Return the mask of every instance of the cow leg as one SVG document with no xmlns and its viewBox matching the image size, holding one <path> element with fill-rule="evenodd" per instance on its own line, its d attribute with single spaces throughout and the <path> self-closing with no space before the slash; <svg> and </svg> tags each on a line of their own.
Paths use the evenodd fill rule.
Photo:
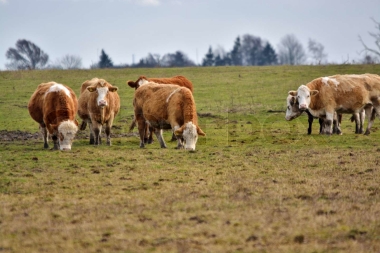
<svg viewBox="0 0 380 253">
<path fill-rule="evenodd" d="M 333 133 L 340 135 L 342 134 L 340 127 L 340 126 L 342 119 L 342 114 L 334 114 L 333 127 Z"/>
<path fill-rule="evenodd" d="M 48 132 L 46 127 L 44 123 L 41 123 L 40 125 L 40 129 L 43 137 L 44 143 L 44 147 L 45 149 L 49 148 L 48 141 Z"/>
<path fill-rule="evenodd" d="M 162 136 L 162 131 L 163 133 L 162 129 L 155 128 L 154 130 L 154 134 L 155 134 L 157 138 L 159 143 L 160 143 L 161 148 L 166 148 L 166 146 L 164 138 Z"/>
<path fill-rule="evenodd" d="M 319 134 L 323 134 L 325 126 L 324 119 L 323 118 L 319 118 L 319 125 L 320 127 Z"/>
<path fill-rule="evenodd" d="M 308 134 L 309 136 L 312 132 L 312 126 L 314 119 L 314 118 L 308 110 L 306 110 L 306 111 L 308 115 L 308 125 L 309 123 L 308 130 Z M 173 142 L 173 137 L 175 137 L 174 133 L 173 132 L 172 140 Z"/>
<path fill-rule="evenodd" d="M 150 126 L 147 123 L 146 125 L 146 131 L 144 139 L 144 143 L 151 144 L 153 143 L 153 136 L 154 128 Z"/>
<path fill-rule="evenodd" d="M 363 134 L 364 123 L 365 119 L 365 114 L 366 114 L 365 110 L 362 110 L 359 114 L 359 123 L 358 123 L 359 125 L 358 134 Z"/>
<path fill-rule="evenodd" d="M 144 140 L 146 132 L 146 126 L 147 124 L 142 116 L 138 116 L 140 115 L 138 113 L 135 117 L 138 124 L 138 128 L 140 139 L 140 148 L 144 148 L 145 146 Z"/>
<path fill-rule="evenodd" d="M 184 147 L 183 143 L 183 139 L 182 136 L 175 136 L 177 140 L 177 145 L 176 149 L 183 149 Z M 179 126 L 175 126 L 173 129 L 173 134 L 174 134 L 176 130 L 180 128 Z"/>
<path fill-rule="evenodd" d="M 332 125 L 334 118 L 334 113 L 335 112 L 331 113 L 326 112 L 326 118 L 324 122 L 325 126 L 325 128 L 324 133 L 330 135 L 332 134 Z"/>
<path fill-rule="evenodd" d="M 369 135 L 370 134 L 370 130 L 376 117 L 376 111 L 375 109 L 371 107 L 372 108 L 368 108 L 364 109 L 367 111 L 365 112 L 367 115 L 371 115 L 368 121 L 368 125 L 366 131 L 365 130 L 365 135 Z"/>
<path fill-rule="evenodd" d="M 92 123 L 94 138 L 94 145 L 99 145 L 101 144 L 101 140 L 100 135 L 101 135 L 102 125 L 95 121 L 92 122 Z"/>
<path fill-rule="evenodd" d="M 359 113 L 354 113 L 351 118 L 351 122 L 353 122 L 354 120 L 355 124 L 355 134 L 359 134 L 360 132 L 360 117 Z"/>
<path fill-rule="evenodd" d="M 108 146 L 111 146 L 111 130 L 113 122 L 113 115 L 106 124 L 105 133 L 106 133 L 107 143 Z"/>
<path fill-rule="evenodd" d="M 94 136 L 93 126 L 92 123 L 89 123 L 90 133 L 90 143 L 88 144 L 93 145 L 95 143 Z"/>
<path fill-rule="evenodd" d="M 52 135 L 52 138 L 54 145 L 53 149 L 55 150 L 59 150 L 59 144 L 58 137 L 56 135 Z"/>
</svg>

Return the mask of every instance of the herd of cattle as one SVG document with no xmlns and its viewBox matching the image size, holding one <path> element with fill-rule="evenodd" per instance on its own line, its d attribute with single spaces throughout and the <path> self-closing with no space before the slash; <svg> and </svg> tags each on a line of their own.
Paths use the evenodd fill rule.
<svg viewBox="0 0 380 253">
<path fill-rule="evenodd" d="M 28 106 L 29 113 L 34 120 L 39 123 L 44 138 L 44 148 L 48 148 L 48 136 L 52 137 L 54 144 L 54 149 L 70 150 L 80 123 L 75 119 L 77 113 L 82 120 L 81 131 L 89 124 L 90 134 L 90 144 L 97 145 L 101 144 L 100 134 L 104 125 L 108 145 L 111 145 L 110 135 L 113 121 L 120 109 L 120 99 L 117 92 L 118 88 L 113 86 L 103 79 L 94 78 L 83 82 L 78 100 L 73 90 L 67 86 L 55 82 L 41 83 L 31 97 Z M 360 75 L 337 75 L 318 78 L 305 85 L 301 85 L 297 91 L 289 91 L 287 101 L 286 120 L 291 120 L 306 112 L 309 117 L 309 124 L 308 133 L 311 134 L 311 126 L 314 118 L 319 118 L 320 128 L 320 133 L 324 134 L 341 133 L 340 126 L 342 114 L 347 113 L 352 114 L 351 120 L 356 122 L 356 133 L 363 133 L 363 126 L 366 115 L 368 119 L 368 125 L 365 134 L 369 134 L 375 118 L 380 112 L 380 76 L 373 74 L 364 74 Z M 156 135 L 161 147 L 166 148 L 165 142 L 162 136 L 163 129 L 170 129 L 174 132 L 172 138 L 177 140 L 177 149 L 195 150 L 196 143 L 199 135 L 203 136 L 206 134 L 199 128 L 193 92 L 193 84 L 183 76 L 177 76 L 169 78 L 147 78 L 142 76 L 136 81 L 127 81 L 128 86 L 135 89 L 133 102 L 134 110 L 134 118 L 131 129 L 137 124 L 140 138 L 140 148 L 145 147 L 145 143 L 152 143 L 152 132 Z"/>
<path fill-rule="evenodd" d="M 112 85 L 103 79 L 94 78 L 84 82 L 81 87 L 79 99 L 70 87 L 54 82 L 40 84 L 32 95 L 28 104 L 28 109 L 31 116 L 40 126 L 44 141 L 44 148 L 48 148 L 48 137 L 51 136 L 54 144 L 54 149 L 71 150 L 71 146 L 80 125 L 76 119 L 76 113 L 82 119 L 81 130 L 85 129 L 89 124 L 90 134 L 90 144 L 101 145 L 101 132 L 104 125 L 108 145 L 111 145 L 110 135 L 113 121 L 120 109 L 120 99 L 117 93 L 118 88 Z M 147 78 L 142 76 L 135 82 L 131 81 L 127 82 L 130 87 L 135 89 L 133 104 L 134 108 L 134 119 L 131 130 L 137 122 L 140 139 L 140 147 L 143 148 L 147 142 L 152 143 L 152 133 L 154 132 L 162 148 L 167 148 L 162 135 L 163 129 L 172 129 L 174 137 L 177 141 L 177 149 L 195 150 L 198 135 L 204 136 L 205 134 L 198 125 L 195 103 L 192 92 L 194 87 L 189 80 L 182 76 L 177 76 L 169 78 Z"/>
</svg>

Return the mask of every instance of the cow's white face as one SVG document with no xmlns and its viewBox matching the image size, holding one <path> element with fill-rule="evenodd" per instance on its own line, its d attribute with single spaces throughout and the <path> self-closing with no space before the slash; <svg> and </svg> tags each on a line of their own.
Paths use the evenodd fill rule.
<svg viewBox="0 0 380 253">
<path fill-rule="evenodd" d="M 195 151 L 196 145 L 198 139 L 198 135 L 200 135 L 204 136 L 205 134 L 202 130 L 191 122 L 188 122 L 180 128 L 175 131 L 176 136 L 179 138 L 183 137 L 184 143 L 184 148 L 187 150 L 191 151 Z"/>
<path fill-rule="evenodd" d="M 308 109 L 311 101 L 311 96 L 317 95 L 320 92 L 317 90 L 310 90 L 307 86 L 303 85 L 302 85 L 298 88 L 297 93 L 297 99 L 299 103 L 299 108 L 300 110 L 304 110 Z"/>
<path fill-rule="evenodd" d="M 108 106 L 107 97 L 108 92 L 113 92 L 117 91 L 118 88 L 114 86 L 112 87 L 97 87 L 97 88 L 89 86 L 87 89 L 88 89 L 88 91 L 92 92 L 96 91 L 97 93 L 97 100 L 96 98 L 97 104 L 98 106 L 104 108 L 102 107 Z"/>
<path fill-rule="evenodd" d="M 287 98 L 287 106 L 285 119 L 289 121 L 294 119 L 300 116 L 303 112 L 303 111 L 299 109 L 299 104 L 296 96 L 289 94 Z M 290 91 L 289 93 L 291 93 Z"/>
<path fill-rule="evenodd" d="M 58 137 L 60 150 L 71 150 L 71 146 L 74 139 L 77 131 L 78 131 L 77 122 L 69 121 L 63 121 L 58 127 Z"/>
<path fill-rule="evenodd" d="M 97 88 L 97 94 L 98 92 L 97 101 L 97 105 L 100 107 L 104 107 L 108 105 L 108 103 L 106 99 L 106 96 L 108 92 L 108 87 L 104 87 L 100 88 Z"/>
</svg>

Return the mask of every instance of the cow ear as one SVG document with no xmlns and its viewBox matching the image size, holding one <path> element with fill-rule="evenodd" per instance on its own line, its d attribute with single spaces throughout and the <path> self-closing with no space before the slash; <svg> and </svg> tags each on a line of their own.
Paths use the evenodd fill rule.
<svg viewBox="0 0 380 253">
<path fill-rule="evenodd" d="M 137 82 L 132 81 L 128 81 L 127 84 L 132 88 L 138 88 L 137 83 Z"/>
<path fill-rule="evenodd" d="M 197 126 L 197 131 L 198 135 L 205 136 L 207 135 Z"/>
<path fill-rule="evenodd" d="M 183 134 L 183 127 L 179 128 L 178 129 L 174 131 L 174 134 L 177 136 L 182 136 Z"/>
<path fill-rule="evenodd" d="M 319 92 L 318 90 L 311 90 L 310 93 L 311 96 L 317 95 Z"/>
<path fill-rule="evenodd" d="M 47 128 L 48 128 L 49 132 L 52 134 L 54 131 L 54 129 L 57 129 L 58 125 L 56 124 L 49 124 Z"/>
<path fill-rule="evenodd" d="M 96 89 L 96 87 L 90 86 L 86 88 L 88 89 L 87 90 L 90 92 L 94 92 Z"/>
<path fill-rule="evenodd" d="M 289 91 L 288 94 L 293 96 L 297 96 L 297 91 Z"/>
<path fill-rule="evenodd" d="M 74 122 L 76 125 L 77 126 L 79 126 L 79 121 L 78 123 L 77 119 L 75 119 Z"/>
<path fill-rule="evenodd" d="M 118 89 L 118 87 L 114 86 L 110 87 L 107 89 L 111 92 L 116 92 Z"/>
</svg>

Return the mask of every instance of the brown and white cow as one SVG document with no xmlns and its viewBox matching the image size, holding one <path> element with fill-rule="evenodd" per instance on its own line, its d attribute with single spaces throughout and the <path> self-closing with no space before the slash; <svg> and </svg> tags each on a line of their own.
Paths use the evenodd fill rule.
<svg viewBox="0 0 380 253">
<path fill-rule="evenodd" d="M 198 121 L 195 102 L 191 91 L 187 88 L 176 85 L 149 83 L 142 86 L 137 89 L 134 96 L 134 108 L 135 118 L 137 122 L 140 136 L 140 146 L 142 149 L 145 145 L 144 140 L 146 124 L 152 126 L 162 148 L 166 148 L 165 142 L 162 136 L 162 129 L 172 129 L 177 138 L 177 149 L 185 148 L 187 150 L 195 150 L 198 135 L 204 136 L 205 134 L 198 125 Z"/>
<path fill-rule="evenodd" d="M 183 76 L 175 76 L 167 78 L 148 78 L 144 76 L 140 76 L 136 81 L 127 81 L 127 83 L 131 88 L 135 88 L 136 89 L 142 85 L 152 82 L 162 84 L 174 84 L 176 85 L 185 87 L 189 89 L 193 94 L 193 86 L 190 80 Z M 145 138 L 144 139 L 145 143 L 152 144 L 153 140 L 152 132 L 155 131 L 151 128 L 147 127 L 146 132 Z M 129 130 L 132 131 L 136 124 L 135 120 L 133 120 Z M 173 141 L 177 140 L 173 132 L 172 138 L 172 142 Z"/>
<path fill-rule="evenodd" d="M 75 118 L 78 107 L 78 103 L 77 98 L 73 90 L 67 86 L 53 82 L 49 82 L 40 84 L 32 95 L 28 104 L 29 115 L 38 123 L 40 124 L 40 128 L 42 132 L 44 141 L 44 148 L 48 148 L 48 133 L 53 140 L 55 150 L 70 150 L 78 128 L 78 123 Z"/>
<path fill-rule="evenodd" d="M 326 77 L 317 78 L 306 85 L 301 85 L 297 91 L 289 91 L 289 95 L 296 97 L 299 103 L 299 108 L 301 111 L 308 110 L 314 117 L 326 117 L 326 126 L 325 133 L 331 134 L 332 130 L 332 124 L 335 112 L 340 113 L 350 113 L 358 115 L 364 110 L 367 110 L 366 115 L 376 115 L 372 113 L 380 112 L 380 76 L 372 74 L 363 74 L 361 75 L 337 75 Z M 300 112 L 293 113 L 287 110 L 286 119 L 292 119 L 299 116 Z M 373 123 L 374 117 L 370 117 L 366 133 L 370 134 L 370 129 Z"/>
<path fill-rule="evenodd" d="M 107 145 L 111 145 L 111 141 L 110 137 L 113 121 L 120 109 L 120 99 L 117 93 L 118 88 L 112 85 L 103 79 L 93 78 L 92 80 L 88 80 L 83 83 L 81 87 L 81 93 L 78 102 L 79 103 L 78 114 L 83 121 L 81 126 L 81 130 L 85 129 L 88 122 L 90 129 L 90 144 L 98 145 L 102 143 L 100 138 L 102 127 L 105 123 L 105 130 L 107 141 Z"/>
</svg>

